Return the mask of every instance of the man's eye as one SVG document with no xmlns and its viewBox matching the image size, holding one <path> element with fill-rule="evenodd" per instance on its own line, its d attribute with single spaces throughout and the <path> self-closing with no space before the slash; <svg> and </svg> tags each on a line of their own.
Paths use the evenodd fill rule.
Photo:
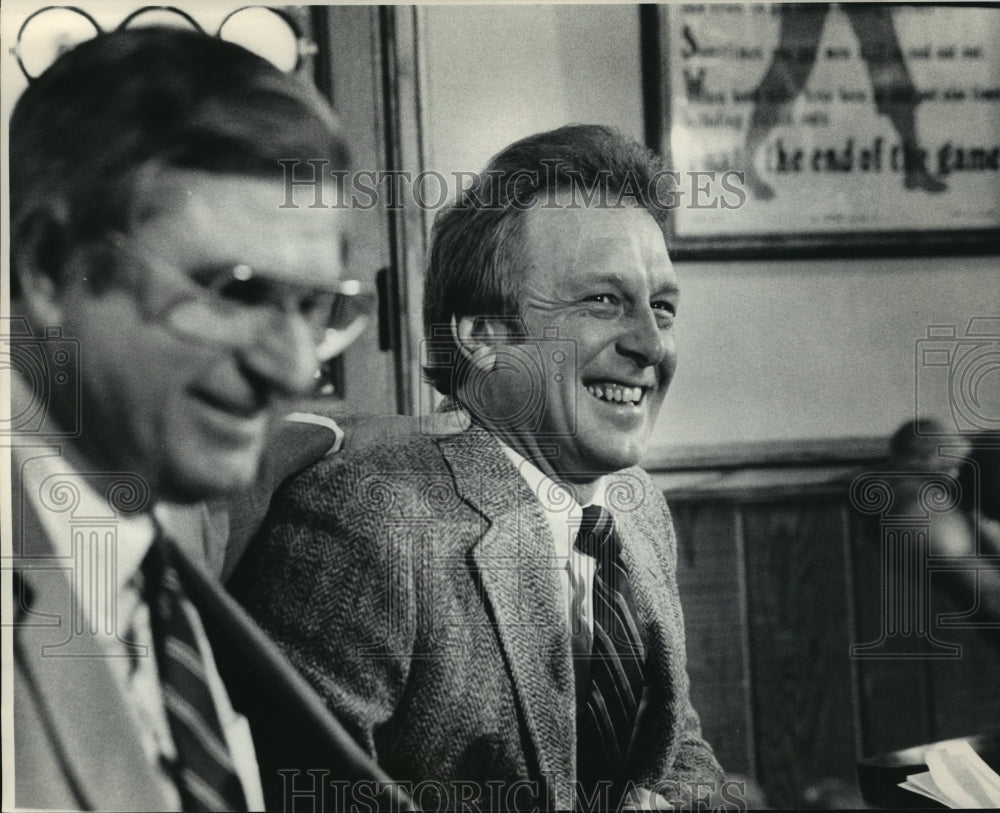
<svg viewBox="0 0 1000 813">
<path fill-rule="evenodd" d="M 657 301 L 650 304 L 656 314 L 656 319 L 662 325 L 666 326 L 672 324 L 676 316 L 677 308 L 675 303 L 667 301 Z"/>
<path fill-rule="evenodd" d="M 604 293 L 599 294 L 595 294 L 585 297 L 585 301 L 589 303 L 608 305 L 612 305 L 617 304 L 617 299 L 614 294 Z"/>
<path fill-rule="evenodd" d="M 323 328 L 331 325 L 334 319 L 334 304 L 335 296 L 325 291 L 315 291 L 303 295 L 299 300 L 298 306 L 300 314 L 304 317 L 316 323 L 322 323 Z"/>
<path fill-rule="evenodd" d="M 306 292 L 300 297 L 298 306 L 301 314 L 305 316 L 323 315 L 324 317 L 328 314 L 332 307 L 332 297 L 319 291 Z"/>
</svg>

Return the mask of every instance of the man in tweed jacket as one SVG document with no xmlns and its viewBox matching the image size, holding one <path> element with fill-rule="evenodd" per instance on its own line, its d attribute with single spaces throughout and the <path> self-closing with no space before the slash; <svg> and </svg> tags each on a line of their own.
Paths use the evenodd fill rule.
<svg viewBox="0 0 1000 813">
<path fill-rule="evenodd" d="M 322 461 L 278 493 L 261 536 L 234 582 L 238 594 L 363 746 L 426 808 L 508 809 L 688 805 L 720 785 L 721 772 L 689 700 L 682 616 L 675 579 L 676 544 L 666 504 L 647 474 L 637 467 L 674 370 L 678 287 L 664 241 L 665 210 L 655 196 L 656 163 L 643 149 L 606 127 L 574 126 L 524 139 L 496 156 L 478 182 L 436 221 L 425 293 L 426 371 L 436 388 L 471 415 L 472 427 L 449 438 L 417 436 Z M 643 695 L 622 766 L 611 776 L 579 776 L 578 749 L 590 746 L 578 732 L 578 693 L 573 638 L 595 594 L 594 560 L 571 547 L 584 505 L 599 504 L 612 514 L 645 654 Z M 592 192 L 589 205 L 574 204 L 582 187 Z"/>
</svg>

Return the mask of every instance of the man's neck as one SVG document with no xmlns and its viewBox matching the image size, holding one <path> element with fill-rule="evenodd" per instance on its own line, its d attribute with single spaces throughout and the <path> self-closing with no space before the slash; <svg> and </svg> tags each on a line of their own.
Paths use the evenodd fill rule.
<svg viewBox="0 0 1000 813">
<path fill-rule="evenodd" d="M 583 474 L 575 473 L 572 477 L 568 477 L 560 471 L 556 463 L 559 457 L 560 451 L 556 443 L 546 443 L 535 438 L 504 432 L 484 424 L 480 424 L 488 431 L 526 460 L 530 461 L 543 474 L 567 490 L 580 505 L 588 505 L 593 501 L 601 480 L 601 474 Z"/>
<path fill-rule="evenodd" d="M 113 437 L 95 437 L 93 433 L 80 432 L 75 436 L 65 427 L 72 427 L 74 423 L 59 419 L 61 404 L 47 404 L 48 409 L 41 416 L 40 424 L 31 426 L 30 430 L 18 434 L 19 438 L 53 447 L 72 469 L 78 472 L 93 474 L 105 472 L 126 475 L 145 485 L 147 506 L 152 506 L 161 496 L 148 474 L 135 472 L 126 462 L 109 460 L 104 452 L 115 445 Z M 10 378 L 12 414 L 21 414 L 37 403 L 39 397 L 25 377 L 14 372 Z"/>
</svg>

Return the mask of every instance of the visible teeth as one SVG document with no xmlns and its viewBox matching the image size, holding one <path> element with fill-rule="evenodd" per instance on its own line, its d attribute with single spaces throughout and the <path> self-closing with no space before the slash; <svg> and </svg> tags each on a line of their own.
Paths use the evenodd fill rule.
<svg viewBox="0 0 1000 813">
<path fill-rule="evenodd" d="M 637 404 L 642 401 L 643 391 L 642 387 L 627 387 L 616 384 L 595 384 L 587 386 L 588 391 L 597 398 L 608 401 L 617 402 L 623 402 Z"/>
</svg>

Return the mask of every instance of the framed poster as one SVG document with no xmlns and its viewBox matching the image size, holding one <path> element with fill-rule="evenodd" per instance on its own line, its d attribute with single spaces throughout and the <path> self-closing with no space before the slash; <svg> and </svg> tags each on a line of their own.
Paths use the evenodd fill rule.
<svg viewBox="0 0 1000 813">
<path fill-rule="evenodd" d="M 645 35 L 647 76 L 656 75 L 656 96 L 646 90 L 653 121 L 647 132 L 681 179 L 673 220 L 673 243 L 676 256 L 696 258 L 754 256 L 996 252 L 1000 246 L 1000 7 L 993 5 L 904 5 L 873 3 L 778 3 L 768 4 L 690 3 L 659 6 L 654 36 Z M 706 194 L 718 183 L 728 191 L 739 182 L 743 194 Z"/>
</svg>

